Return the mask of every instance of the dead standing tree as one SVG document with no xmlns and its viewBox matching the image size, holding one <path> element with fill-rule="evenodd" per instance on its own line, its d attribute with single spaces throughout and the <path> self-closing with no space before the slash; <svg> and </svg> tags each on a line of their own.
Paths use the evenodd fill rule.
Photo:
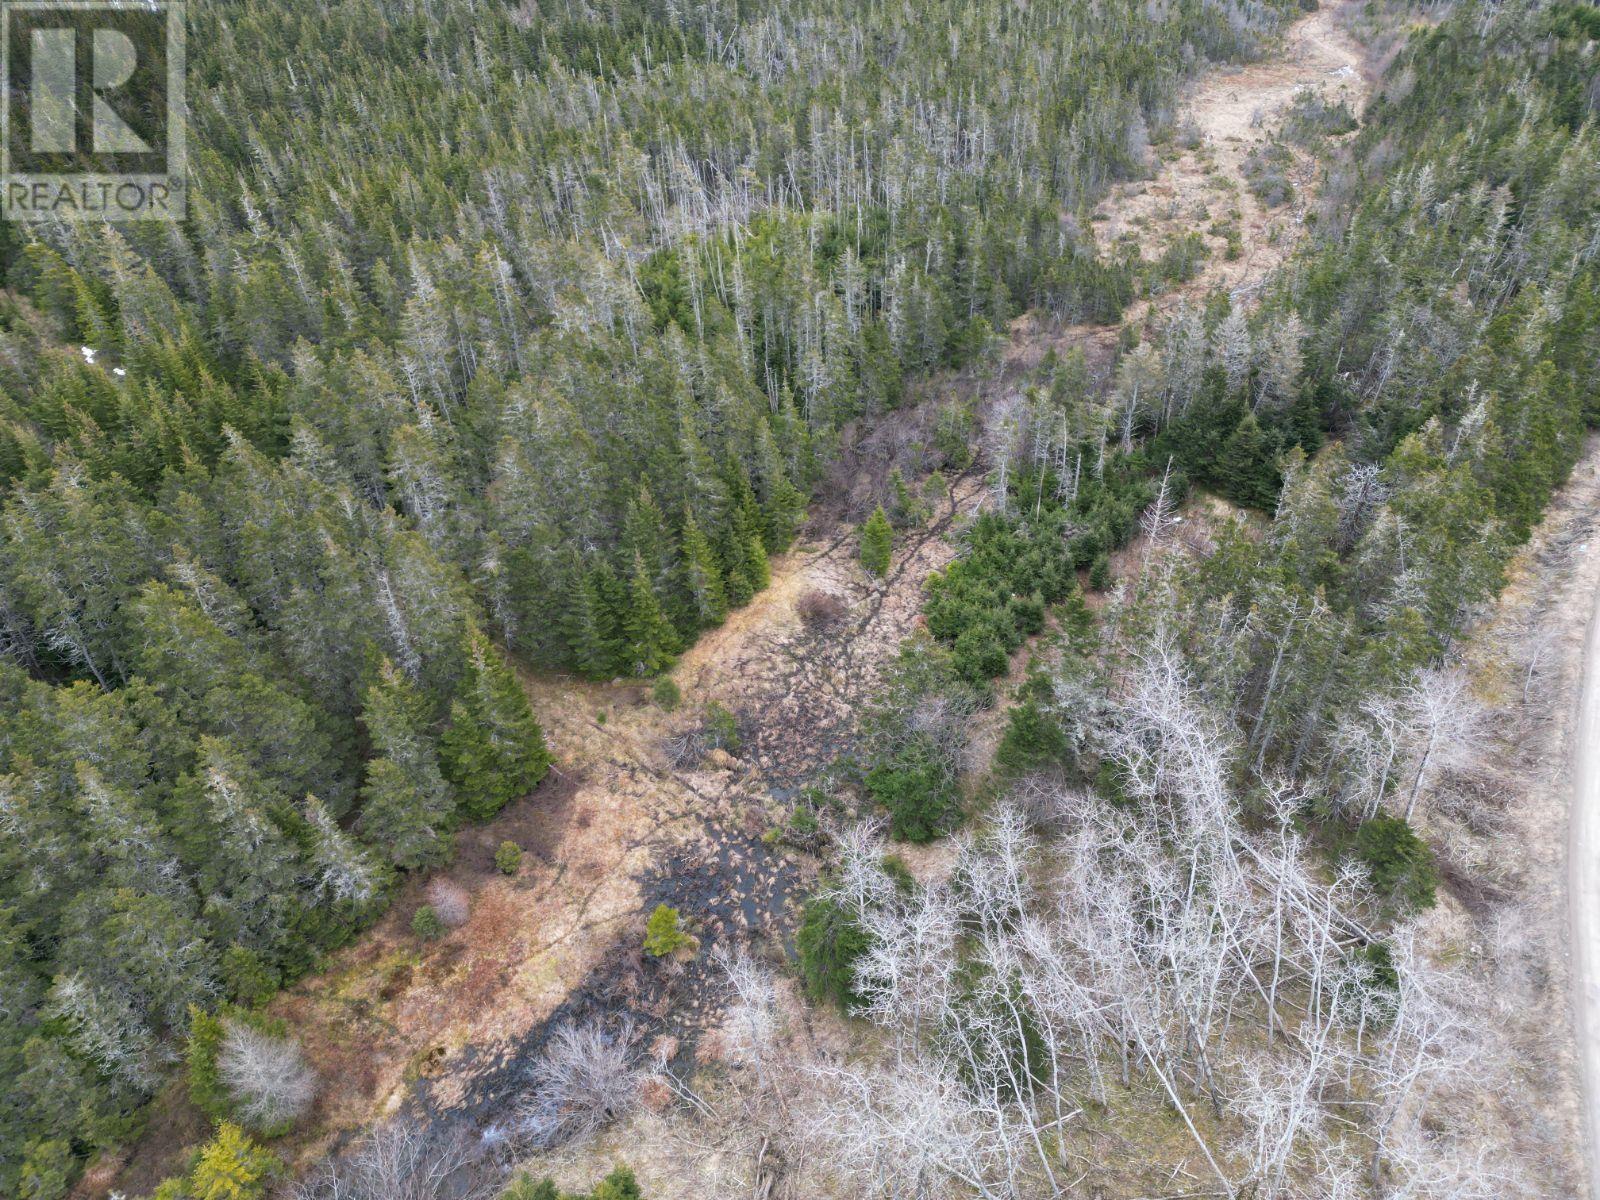
<svg viewBox="0 0 1600 1200">
<path fill-rule="evenodd" d="M 917 1113 L 934 1108 L 949 1125 L 943 1140 L 866 1121 L 830 1141 L 825 1150 L 853 1174 L 881 1179 L 891 1159 L 910 1190 L 890 1194 L 932 1196 L 952 1186 L 1011 1197 L 1064 1185 L 1062 1131 L 1080 1116 L 1072 1099 L 1084 1090 L 1104 1100 L 1108 1067 L 1130 1085 L 1143 1075 L 1177 1114 L 1225 1193 L 1287 1198 L 1308 1174 L 1327 1179 L 1331 1194 L 1350 1193 L 1353 1161 L 1325 1096 L 1358 1092 L 1373 1117 L 1363 1136 L 1383 1148 L 1403 1137 L 1450 1051 L 1442 1016 L 1413 997 L 1431 994 L 1427 970 L 1415 955 L 1396 955 L 1397 984 L 1364 955 L 1363 886 L 1354 870 L 1328 877 L 1312 865 L 1294 823 L 1303 798 L 1287 784 L 1268 785 L 1266 831 L 1245 827 L 1232 788 L 1238 736 L 1205 705 L 1169 641 L 1157 635 L 1132 666 L 1104 742 L 1133 805 L 1115 808 L 1090 795 L 1032 782 L 1029 815 L 1003 805 L 984 834 L 963 840 L 951 880 L 903 896 L 883 874 L 874 835 L 853 838 L 836 887 L 872 937 L 856 973 L 866 1015 L 888 1030 L 887 1067 L 828 1067 L 827 1086 L 842 1099 L 920 1081 Z M 1065 832 L 1045 853 L 1028 831 L 1033 824 Z M 1397 1178 L 1409 1171 L 1396 1152 L 1384 1151 Z M 1223 1140 L 1213 1132 L 1219 1119 L 1236 1132 Z M 1393 1000 L 1397 986 L 1409 1006 L 1403 1015 Z"/>
</svg>

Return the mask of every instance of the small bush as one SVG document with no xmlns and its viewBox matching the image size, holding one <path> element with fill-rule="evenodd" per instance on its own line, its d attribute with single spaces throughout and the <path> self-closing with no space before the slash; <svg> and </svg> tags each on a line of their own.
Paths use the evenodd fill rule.
<svg viewBox="0 0 1600 1200">
<path fill-rule="evenodd" d="M 618 1166 L 587 1195 L 568 1193 L 565 1200 L 642 1200 L 642 1193 L 633 1172 L 626 1167 Z M 524 1171 L 500 1195 L 499 1200 L 562 1200 L 563 1195 L 549 1178 L 536 1182 Z"/>
<path fill-rule="evenodd" d="M 670 677 L 663 675 L 654 682 L 651 692 L 653 702 L 664 711 L 670 712 L 675 710 L 681 704 L 682 696 L 680 688 Z"/>
<path fill-rule="evenodd" d="M 1391 992 L 1398 990 L 1398 974 L 1393 962 L 1392 953 L 1388 944 L 1382 941 L 1375 941 L 1365 944 L 1360 951 L 1360 955 L 1370 966 L 1372 972 L 1371 981 L 1378 987 Z"/>
<path fill-rule="evenodd" d="M 1110 803 L 1125 806 L 1133 803 L 1127 776 L 1125 769 L 1113 759 L 1105 759 L 1099 763 L 1095 776 L 1094 784 L 1096 792 Z"/>
<path fill-rule="evenodd" d="M 704 726 L 702 738 L 706 750 L 719 749 L 737 757 L 741 746 L 737 719 L 734 713 L 719 702 L 713 701 L 706 705 Z"/>
<path fill-rule="evenodd" d="M 1045 623 L 1046 607 L 1044 599 L 1037 591 L 1027 596 L 1014 596 L 1010 603 L 1010 614 L 1016 630 L 1025 636 L 1032 636 L 1042 632 Z"/>
<path fill-rule="evenodd" d="M 446 929 L 456 929 L 465 924 L 470 916 L 471 901 L 468 892 L 458 884 L 446 878 L 438 877 L 430 881 L 426 890 L 427 902 Z"/>
<path fill-rule="evenodd" d="M 1290 201 L 1294 195 L 1294 188 L 1288 177 L 1288 170 L 1293 162 L 1293 156 L 1283 145 L 1273 142 L 1254 149 L 1248 154 L 1242 166 L 1242 172 L 1252 193 L 1269 207 L 1277 207 Z"/>
<path fill-rule="evenodd" d="M 1160 258 L 1150 268 L 1152 282 L 1186 282 L 1194 277 L 1207 255 L 1206 247 L 1203 239 L 1198 233 L 1190 232 L 1180 237 L 1173 238 L 1165 248 Z"/>
<path fill-rule="evenodd" d="M 496 868 L 501 874 L 508 876 L 515 876 L 520 869 L 523 859 L 523 849 L 514 842 L 508 840 L 501 842 L 495 853 L 494 860 Z"/>
<path fill-rule="evenodd" d="M 848 910 L 832 896 L 824 893 L 813 897 L 805 906 L 796 939 L 800 969 L 809 993 L 815 1000 L 830 1000 L 847 1012 L 859 1005 L 862 999 L 855 987 L 854 964 L 870 947 L 869 935 Z"/>
<path fill-rule="evenodd" d="M 633 1172 L 625 1167 L 617 1167 L 595 1188 L 589 1200 L 642 1200 L 642 1194 Z"/>
<path fill-rule="evenodd" d="M 414 935 L 424 940 L 435 940 L 445 935 L 446 927 L 432 906 L 425 904 L 416 911 L 411 922 L 411 930 Z"/>
<path fill-rule="evenodd" d="M 916 889 L 916 881 L 904 859 L 899 854 L 888 854 L 881 859 L 881 866 L 884 874 L 892 881 L 899 892 L 907 895 Z"/>
<path fill-rule="evenodd" d="M 1001 631 L 991 624 L 979 622 L 970 625 L 959 634 L 952 645 L 952 660 L 958 673 L 969 683 L 980 686 L 990 679 L 1006 672 L 1009 665 L 1008 643 L 1016 639 L 1009 633 Z"/>
<path fill-rule="evenodd" d="M 693 939 L 681 927 L 679 910 L 664 904 L 658 904 L 647 921 L 644 949 L 651 956 L 659 958 L 669 956 L 691 943 Z"/>
<path fill-rule="evenodd" d="M 835 595 L 814 589 L 802 594 L 796 602 L 796 610 L 805 626 L 816 628 L 823 628 L 831 625 L 842 619 L 848 610 L 844 601 Z"/>
<path fill-rule="evenodd" d="M 929 517 L 929 510 L 923 499 L 914 493 L 907 484 L 900 469 L 896 467 L 891 471 L 890 482 L 892 497 L 890 513 L 891 524 L 898 529 L 919 526 Z"/>
<path fill-rule="evenodd" d="M 872 797 L 888 811 L 890 818 L 890 834 L 894 839 L 918 843 L 931 841 L 960 822 L 960 797 L 956 782 L 945 763 L 922 741 L 910 743 L 897 759 L 874 767 L 867 775 L 866 786 Z"/>
<path fill-rule="evenodd" d="M 1284 126 L 1285 135 L 1291 140 L 1304 145 L 1326 136 L 1338 136 L 1353 131 L 1358 125 L 1357 119 L 1348 104 L 1342 99 L 1331 101 L 1323 93 L 1306 90 L 1298 94 L 1295 98 Z"/>
<path fill-rule="evenodd" d="M 501 1193 L 498 1200 L 561 1200 L 559 1192 L 552 1180 L 546 1178 L 537 1182 L 525 1172 L 521 1172 Z"/>
<path fill-rule="evenodd" d="M 1381 815 L 1362 824 L 1355 833 L 1355 852 L 1367 868 L 1374 891 L 1392 902 L 1403 911 L 1415 911 L 1431 907 L 1436 901 L 1437 876 L 1431 851 L 1403 818 L 1387 815 Z"/>
<path fill-rule="evenodd" d="M 808 838 L 820 832 L 820 824 L 816 812 L 810 807 L 802 804 L 795 807 L 791 812 L 788 822 L 789 829 L 795 834 L 804 838 Z"/>
<path fill-rule="evenodd" d="M 1108 554 L 1101 552 L 1095 556 L 1090 565 L 1088 577 L 1090 585 L 1093 589 L 1103 591 L 1108 589 L 1112 586 L 1113 578 Z"/>
<path fill-rule="evenodd" d="M 1065 731 L 1050 709 L 1052 699 L 1050 679 L 1042 674 L 1034 674 L 1022 687 L 1019 703 L 1010 710 L 1006 729 L 996 754 L 996 764 L 1005 775 L 1016 776 L 1048 767 L 1074 765 L 1074 755 Z"/>
<path fill-rule="evenodd" d="M 971 408 L 965 405 L 949 404 L 939 411 L 933 439 L 934 446 L 947 465 L 958 471 L 964 471 L 972 464 L 974 457 L 973 444 L 976 439 L 976 422 Z"/>
</svg>

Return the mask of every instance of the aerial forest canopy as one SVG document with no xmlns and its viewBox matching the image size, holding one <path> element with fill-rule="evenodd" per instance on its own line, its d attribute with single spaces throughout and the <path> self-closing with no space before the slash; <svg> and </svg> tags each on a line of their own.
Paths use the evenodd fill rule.
<svg viewBox="0 0 1600 1200">
<path fill-rule="evenodd" d="M 94 1152 L 124 1142 L 188 1045 L 268 1037 L 241 1017 L 371 923 L 404 876 L 447 860 L 456 828 L 486 819 L 540 782 L 550 758 L 512 663 L 596 679 L 651 677 L 763 588 L 843 438 L 908 403 L 919 381 L 979 361 L 1019 313 L 1110 325 L 1184 266 L 1096 243 L 1091 216 L 1111 185 L 1146 171 L 1149 142 L 1172 136 L 1180 85 L 1208 63 L 1251 57 L 1301 6 L 1286 0 L 698 0 L 360 0 L 326 5 L 223 0 L 189 8 L 189 212 L 184 222 L 0 227 L 0 929 L 0 1194 L 55 1200 Z M 928 637 L 864 721 L 863 788 L 905 839 L 933 838 L 960 822 L 962 726 L 1023 643 L 1060 615 L 1069 650 L 1027 684 L 1001 746 L 1001 765 L 1053 772 L 1079 790 L 1063 808 L 1115 843 L 1172 797 L 1140 781 L 1150 739 L 1093 723 L 1125 702 L 1133 647 L 1159 652 L 1168 691 L 1227 749 L 1212 771 L 1218 846 L 1308 823 L 1317 849 L 1366 857 L 1378 926 L 1430 900 L 1435 879 L 1406 820 L 1398 741 L 1453 678 L 1441 665 L 1579 454 L 1600 381 L 1594 9 L 1529 3 L 1460 11 L 1413 35 L 1329 176 L 1308 241 L 1247 308 L 1223 296 L 1129 334 L 1105 394 L 1070 355 L 982 418 L 992 501 L 926 599 Z M 1141 527 L 1158 543 L 1183 485 L 1200 484 L 1274 519 L 1233 526 L 1203 562 L 1152 566 L 1094 628 L 1076 579 L 1111 585 L 1110 555 Z M 812 983 L 857 1008 L 894 1000 L 841 951 Z M 809 943 L 870 944 L 842 889 L 811 910 Z M 1185 1075 L 1206 1047 L 1150 1025 L 1149 1061 Z M 893 559 L 890 517 L 879 508 L 863 532 L 862 562 L 882 576 Z M 1350 986 L 1388 985 L 1394 966 L 1375 939 Z M 964 446 L 979 422 L 954 404 L 939 435 Z M 906 729 L 939 690 L 945 723 Z"/>
<path fill-rule="evenodd" d="M 948 877 L 912 887 L 868 830 L 844 838 L 832 876 L 808 907 L 796 940 L 810 991 L 880 1026 L 883 1054 L 798 1069 L 810 1085 L 835 1089 L 811 1115 L 810 1136 L 845 1178 L 866 1189 L 885 1151 L 950 1183 L 951 1194 L 1050 1195 L 1085 1156 L 1056 1152 L 1062 1113 L 1102 1103 L 1082 1147 L 1128 1129 L 1141 1101 L 1117 1090 L 1140 1078 L 1184 1129 L 1218 1195 L 1472 1197 L 1566 1195 L 1554 1154 L 1513 1155 L 1512 1106 L 1550 1122 L 1549 1100 L 1498 1102 L 1495 1025 L 1509 1007 L 1494 955 L 1419 948 L 1474 905 L 1475 867 L 1453 861 L 1458 907 L 1430 928 L 1416 918 L 1438 900 L 1445 871 L 1414 827 L 1497 811 L 1470 800 L 1499 744 L 1460 649 L 1600 418 L 1600 147 L 1594 123 L 1600 19 L 1593 7 L 1466 5 L 1409 38 L 1328 179 L 1309 239 L 1248 306 L 1221 294 L 1174 316 L 1120 359 L 1109 395 L 1084 399 L 1080 363 L 1045 361 L 1031 387 L 990 413 L 991 509 L 967 528 L 967 553 L 929 587 L 928 637 L 912 648 L 868 727 L 864 781 L 897 839 L 922 840 L 951 827 L 973 686 L 1008 670 L 1007 653 L 1040 626 L 1026 606 L 1055 587 L 1043 543 L 1076 558 L 1145 535 L 1096 623 L 1063 587 L 1055 644 L 1041 643 L 997 751 L 996 802 Z M 1194 481 L 1247 507 L 1185 540 L 1177 526 L 1177 497 Z M 1142 521 L 1118 509 L 1131 468 L 1149 482 Z M 1475 848 L 1492 856 L 1516 835 L 1495 826 Z M 1544 1028 L 1537 1047 L 1558 1056 L 1562 1033 Z"/>
<path fill-rule="evenodd" d="M 7 716 L 0 728 L 0 1065 L 14 1084 L 0 1103 L 0 1192 L 54 1197 L 85 1154 L 123 1139 L 199 1011 L 261 1000 L 374 917 L 397 874 L 440 861 L 458 822 L 486 817 L 539 780 L 547 763 L 537 724 L 500 651 L 589 676 L 649 675 L 766 584 L 768 556 L 786 547 L 839 427 L 901 403 L 907 379 L 970 359 L 1003 321 L 1027 308 L 1112 320 L 1149 270 L 1132 257 L 1102 258 L 1079 219 L 1112 181 L 1141 169 L 1149 130 L 1170 121 L 1177 85 L 1206 60 L 1249 54 L 1287 6 L 1250 4 L 754 3 L 362 3 L 315 6 L 228 1 L 189 10 L 190 208 L 183 224 L 5 226 L 0 344 L 0 682 Z"/>
</svg>

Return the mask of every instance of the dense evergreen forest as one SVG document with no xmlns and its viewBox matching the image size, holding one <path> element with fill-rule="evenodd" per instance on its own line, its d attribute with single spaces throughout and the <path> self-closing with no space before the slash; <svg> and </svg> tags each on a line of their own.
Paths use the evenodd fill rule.
<svg viewBox="0 0 1600 1200">
<path fill-rule="evenodd" d="M 458 822 L 485 818 L 539 780 L 547 762 L 538 727 L 496 643 L 534 663 L 593 676 L 649 675 L 763 586 L 842 424 L 895 407 L 908 380 L 971 359 L 1002 321 L 1030 307 L 1107 320 L 1166 268 L 1098 253 L 1080 218 L 1113 180 L 1141 170 L 1148 136 L 1170 121 L 1176 86 L 1206 60 L 1250 54 L 1283 13 L 1275 4 L 730 3 L 576 5 L 445 0 L 311 6 L 228 1 L 190 10 L 190 210 L 183 224 L 7 226 L 0 322 L 0 646 L 6 718 L 0 729 L 0 1063 L 13 1084 L 0 1104 L 0 1193 L 58 1197 L 87 1155 L 126 1138 L 190 1032 L 192 1053 L 220 1005 L 239 1016 L 371 920 L 398 874 L 441 861 Z"/>
<path fill-rule="evenodd" d="M 1077 2 L 370 0 L 320 7 L 222 0 L 190 11 L 191 207 L 182 225 L 6 227 L 0 305 L 0 1070 L 0 1194 L 56 1200 L 92 1154 L 135 1133 L 143 1103 L 186 1055 L 191 1091 L 222 1131 L 173 1198 L 206 1193 L 201 1173 L 266 1180 L 274 1168 L 249 1139 L 283 1131 L 287 1107 L 240 1102 L 216 1063 L 270 1055 L 282 1032 L 256 1007 L 374 919 L 399 878 L 445 860 L 460 823 L 486 819 L 541 780 L 549 755 L 508 659 L 597 679 L 651 676 L 763 587 L 845 430 L 902 406 L 913 382 L 978 360 L 1019 312 L 1106 323 L 1185 268 L 1174 257 L 1096 246 L 1089 217 L 1110 184 L 1144 171 L 1149 141 L 1171 137 L 1177 87 L 1204 63 L 1256 54 L 1295 4 Z M 1050 358 L 1017 394 L 949 422 L 991 472 L 990 498 L 953 567 L 929 581 L 926 620 L 838 779 L 888 815 L 893 837 L 924 841 L 961 825 L 966 725 L 1027 639 L 1051 631 L 1009 716 L 995 790 L 1027 777 L 1039 830 L 1076 830 L 1074 872 L 1038 875 L 1111 923 L 1114 897 L 1138 895 L 1144 917 L 1121 926 L 1032 925 L 1034 892 L 971 898 L 1033 852 L 1010 820 L 963 861 L 970 890 L 949 911 L 848 848 L 800 930 L 801 967 L 814 991 L 893 1030 L 900 1061 L 865 1090 L 904 1101 L 987 1093 L 990 1109 L 944 1108 L 926 1124 L 971 1144 L 912 1147 L 918 1176 L 1022 1195 L 1053 1184 L 1048 1113 L 1105 1092 L 1106 1062 L 1159 1076 L 1176 1112 L 1228 1093 L 1257 1133 L 1247 1175 L 1258 1196 L 1291 1195 L 1286 1179 L 1361 1175 L 1410 1195 L 1510 1195 L 1502 1178 L 1450 1175 L 1448 1139 L 1419 1139 L 1401 1102 L 1422 1076 L 1341 1057 L 1363 1100 L 1346 1108 L 1260 1087 L 1225 1044 L 1284 903 L 1346 914 L 1277 948 L 1286 994 L 1328 996 L 1327 1018 L 1282 1055 L 1336 1053 L 1352 1011 L 1395 1063 L 1436 1032 L 1394 1014 L 1433 1011 L 1403 921 L 1434 898 L 1435 868 L 1408 818 L 1470 724 L 1471 700 L 1451 653 L 1600 418 L 1600 162 L 1595 9 L 1532 2 L 1461 9 L 1411 36 L 1354 139 L 1333 152 L 1308 242 L 1250 306 L 1221 297 L 1126 337 L 1105 390 L 1076 354 Z M 1174 505 L 1196 485 L 1258 512 L 1223 528 L 1207 556 L 1169 554 Z M 867 528 L 863 561 L 880 574 L 917 505 L 903 479 Z M 1152 551 L 1094 617 L 1081 589 L 1111 590 L 1110 554 L 1143 531 Z M 938 949 L 945 991 L 913 994 L 890 950 Z M 1056 1008 L 1044 977 L 1082 997 L 1138 986 L 1139 1004 Z M 845 1133 L 818 1134 L 848 1179 L 857 1159 Z M 981 1044 L 1001 1009 L 1022 1023 L 1020 1039 Z M 1187 1124 L 1225 1185 L 1237 1171 Z M 1264 1031 L 1295 1023 L 1272 990 Z M 937 999 L 940 1036 L 906 1017 Z M 1306 110 L 1299 137 L 1345 126 Z M 1190 854 L 1187 886 L 1160 855 Z"/>
</svg>

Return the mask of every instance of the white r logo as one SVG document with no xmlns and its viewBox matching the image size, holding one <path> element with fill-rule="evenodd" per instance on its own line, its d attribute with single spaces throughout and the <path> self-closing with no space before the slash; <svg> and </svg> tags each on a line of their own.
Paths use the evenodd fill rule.
<svg viewBox="0 0 1600 1200">
<path fill-rule="evenodd" d="M 68 27 L 31 30 L 32 88 L 32 150 L 38 153 L 71 153 L 77 150 L 77 31 Z M 138 67 L 137 51 L 130 37 L 116 28 L 93 30 L 92 115 L 92 148 L 95 153 L 146 153 L 152 149 L 116 112 L 102 94 L 114 92 L 128 83 Z"/>
</svg>

